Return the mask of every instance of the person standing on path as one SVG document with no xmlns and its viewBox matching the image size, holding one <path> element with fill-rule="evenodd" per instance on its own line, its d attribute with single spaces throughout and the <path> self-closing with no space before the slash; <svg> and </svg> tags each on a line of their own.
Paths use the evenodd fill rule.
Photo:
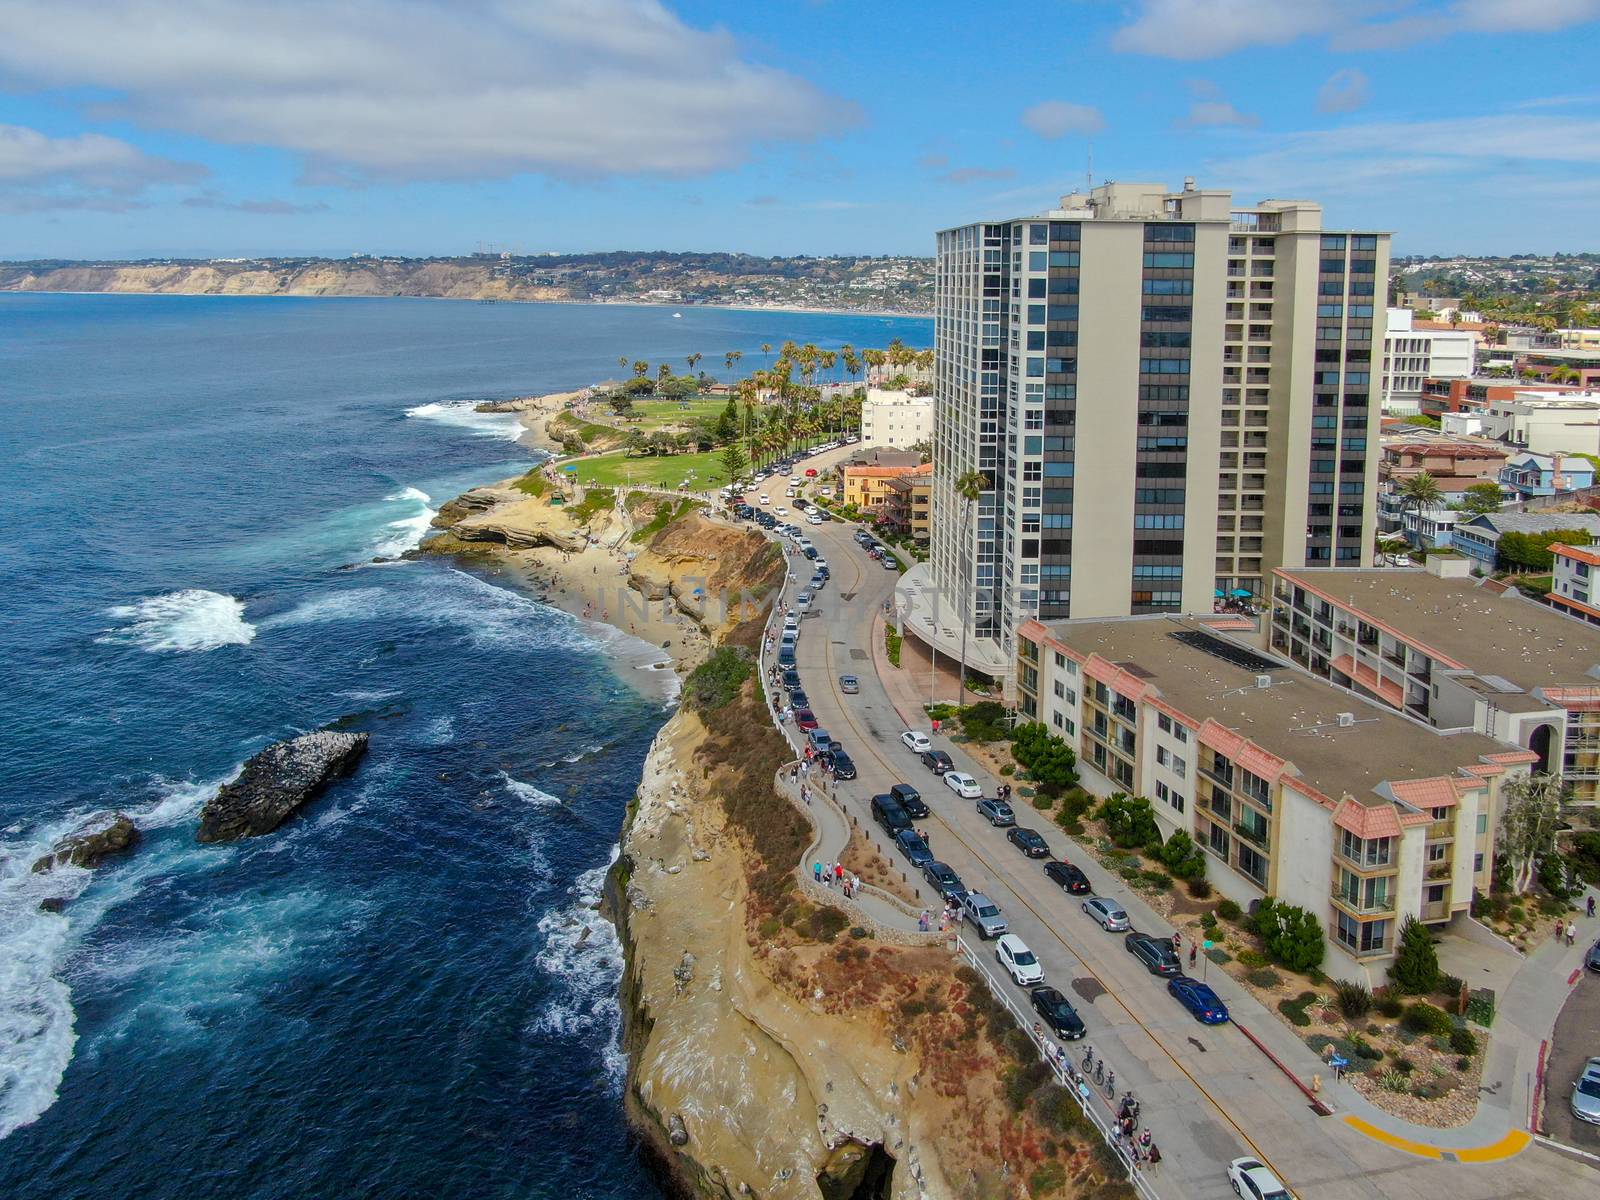
<svg viewBox="0 0 1600 1200">
<path fill-rule="evenodd" d="M 1575 923 L 1569 920 L 1566 925 L 1565 932 L 1566 943 L 1569 948 L 1574 945 L 1576 936 L 1576 928 Z"/>
<path fill-rule="evenodd" d="M 1587 915 L 1590 919 L 1594 918 L 1596 914 L 1596 898 L 1591 894 L 1587 899 L 1586 905 Z"/>
<path fill-rule="evenodd" d="M 1196 965 L 1197 959 L 1198 947 L 1197 943 L 1191 941 L 1189 952 L 1189 965 L 1192 969 Z"/>
</svg>

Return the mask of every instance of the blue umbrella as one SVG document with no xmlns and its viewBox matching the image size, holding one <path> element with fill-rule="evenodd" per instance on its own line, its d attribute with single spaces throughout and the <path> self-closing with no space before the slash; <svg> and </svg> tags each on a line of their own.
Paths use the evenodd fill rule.
<svg viewBox="0 0 1600 1200">
<path fill-rule="evenodd" d="M 1223 590 L 1219 589 L 1215 589 L 1215 597 L 1219 599 L 1224 598 L 1225 594 Z"/>
<path fill-rule="evenodd" d="M 1236 598 L 1249 598 L 1253 593 L 1246 589 L 1234 589 L 1231 594 Z"/>
</svg>

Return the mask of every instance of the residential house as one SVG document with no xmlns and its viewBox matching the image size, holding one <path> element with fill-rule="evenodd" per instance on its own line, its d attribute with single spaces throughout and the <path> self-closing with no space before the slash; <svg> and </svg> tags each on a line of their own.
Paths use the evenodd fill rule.
<svg viewBox="0 0 1600 1200">
<path fill-rule="evenodd" d="M 1597 569 L 1600 565 L 1600 551 L 1591 546 L 1575 546 L 1552 542 L 1550 549 L 1553 555 L 1552 589 L 1548 597 L 1549 603 L 1560 611 L 1593 624 L 1600 624 L 1600 590 L 1596 589 Z"/>
<path fill-rule="evenodd" d="M 879 522 L 889 533 L 911 536 L 920 545 L 928 544 L 932 531 L 932 464 L 925 464 L 889 480 Z"/>
<path fill-rule="evenodd" d="M 1496 512 L 1479 516 L 1457 524 L 1452 539 L 1453 548 L 1471 561 L 1472 569 L 1484 573 L 1493 572 L 1498 566 L 1498 540 L 1506 532 L 1535 534 L 1564 529 L 1585 529 L 1600 539 L 1600 514 Z"/>
<path fill-rule="evenodd" d="M 1515 493 L 1519 498 L 1546 497 L 1562 492 L 1591 487 L 1594 482 L 1595 467 L 1584 458 L 1559 454 L 1550 455 L 1528 452 L 1511 456 L 1500 470 L 1500 481 L 1503 488 Z"/>
</svg>

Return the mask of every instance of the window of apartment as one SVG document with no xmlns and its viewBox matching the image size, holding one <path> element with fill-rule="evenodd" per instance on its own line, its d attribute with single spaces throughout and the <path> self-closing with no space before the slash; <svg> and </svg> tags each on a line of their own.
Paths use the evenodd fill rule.
<svg viewBox="0 0 1600 1200">
<path fill-rule="evenodd" d="M 1486 833 L 1488 829 L 1488 814 L 1478 814 L 1476 821 L 1476 830 L 1477 834 L 1482 835 Z M 1437 685 L 1435 685 L 1434 692 L 1437 697 Z"/>
<path fill-rule="evenodd" d="M 1447 846 L 1441 844 L 1429 845 L 1427 851 L 1428 862 L 1441 862 L 1446 858 L 1448 850 Z"/>
<path fill-rule="evenodd" d="M 1172 755 L 1170 764 L 1173 772 L 1178 778 L 1186 778 L 1186 763 L 1184 759 L 1176 755 Z"/>
<path fill-rule="evenodd" d="M 1473 869 L 1474 873 L 1482 873 L 1484 862 L 1484 856 L 1481 852 L 1474 855 L 1474 865 Z"/>
<path fill-rule="evenodd" d="M 1158 726 L 1162 732 L 1172 733 L 1173 723 L 1170 717 L 1164 713 L 1158 714 Z"/>
<path fill-rule="evenodd" d="M 1175 739 L 1180 743 L 1187 743 L 1188 739 L 1188 732 L 1187 728 L 1175 723 L 1174 730 Z"/>
<path fill-rule="evenodd" d="M 1066 657 L 1063 653 L 1057 651 L 1053 653 L 1054 661 L 1054 665 L 1059 668 L 1067 666 L 1068 661 Z"/>
<path fill-rule="evenodd" d="M 1065 684 L 1058 679 L 1053 685 L 1054 694 L 1058 697 L 1064 698 L 1066 694 Z"/>
<path fill-rule="evenodd" d="M 1158 746 L 1156 750 L 1156 760 L 1159 765 L 1165 766 L 1169 764 L 1170 757 L 1166 747 Z"/>
</svg>

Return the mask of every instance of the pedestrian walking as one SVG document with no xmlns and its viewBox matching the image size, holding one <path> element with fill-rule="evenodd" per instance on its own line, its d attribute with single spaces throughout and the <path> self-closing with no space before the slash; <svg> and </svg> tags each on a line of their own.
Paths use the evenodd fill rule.
<svg viewBox="0 0 1600 1200">
<path fill-rule="evenodd" d="M 1181 931 L 1175 929 L 1172 939 L 1173 948 L 1175 955 L 1181 954 L 1182 946 L 1182 938 Z"/>
<path fill-rule="evenodd" d="M 1152 1143 L 1148 1150 L 1147 1161 L 1153 1173 L 1161 1161 L 1161 1153 L 1157 1144 Z"/>
<path fill-rule="evenodd" d="M 1595 917 L 1596 911 L 1596 898 L 1591 894 L 1587 899 L 1586 905 L 1587 915 L 1591 919 Z"/>
<path fill-rule="evenodd" d="M 836 880 L 837 880 L 842 882 L 844 873 L 843 866 L 837 863 L 835 865 L 835 870 Z"/>
<path fill-rule="evenodd" d="M 1569 947 L 1574 946 L 1576 935 L 1576 927 L 1574 922 L 1568 921 L 1565 932 L 1566 942 Z"/>
<path fill-rule="evenodd" d="M 1191 942 L 1189 950 L 1189 965 L 1192 969 L 1196 964 L 1197 960 L 1198 946 L 1195 942 Z"/>
</svg>

